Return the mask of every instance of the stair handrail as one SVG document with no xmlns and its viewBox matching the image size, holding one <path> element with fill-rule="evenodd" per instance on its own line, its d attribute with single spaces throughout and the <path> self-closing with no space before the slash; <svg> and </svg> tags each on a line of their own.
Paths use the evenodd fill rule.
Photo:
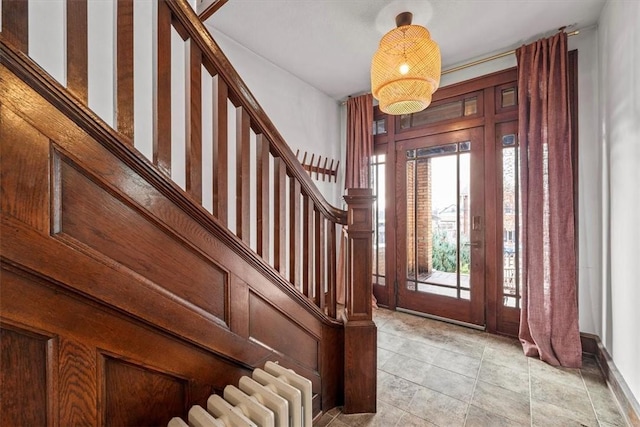
<svg viewBox="0 0 640 427">
<path fill-rule="evenodd" d="M 174 15 L 196 43 L 206 57 L 214 66 L 228 86 L 229 90 L 229 97 L 246 108 L 252 120 L 258 127 L 260 132 L 266 135 L 271 144 L 272 153 L 283 159 L 287 167 L 301 183 L 301 187 L 311 196 L 315 204 L 321 208 L 322 213 L 334 222 L 345 225 L 347 212 L 332 205 L 326 200 L 283 138 L 222 50 L 214 40 L 209 32 L 190 5 L 187 0 L 161 0 L 166 2 Z"/>
</svg>

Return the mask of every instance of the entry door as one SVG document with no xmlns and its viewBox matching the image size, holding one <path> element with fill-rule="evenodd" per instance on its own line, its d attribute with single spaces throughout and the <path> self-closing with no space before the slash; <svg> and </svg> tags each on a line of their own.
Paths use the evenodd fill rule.
<svg viewBox="0 0 640 427">
<path fill-rule="evenodd" d="M 397 307 L 480 326 L 485 325 L 484 304 L 484 233 L 483 128 L 472 128 L 397 142 L 396 149 L 397 268 Z"/>
</svg>

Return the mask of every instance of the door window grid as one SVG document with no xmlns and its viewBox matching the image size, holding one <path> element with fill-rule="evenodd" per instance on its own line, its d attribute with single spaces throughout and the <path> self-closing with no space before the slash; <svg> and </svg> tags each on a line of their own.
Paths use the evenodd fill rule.
<svg viewBox="0 0 640 427">
<path fill-rule="evenodd" d="M 521 289 L 521 245 L 519 233 L 520 229 L 520 215 L 519 174 L 520 165 L 518 141 L 515 134 L 502 135 L 502 197 L 503 259 L 503 272 L 502 295 L 503 305 L 507 307 L 520 308 Z"/>
<path fill-rule="evenodd" d="M 425 126 L 435 123 L 474 116 L 478 114 L 478 100 L 477 96 L 474 96 L 430 106 L 429 108 L 416 113 L 400 115 L 400 129 L 403 130 Z"/>
<path fill-rule="evenodd" d="M 385 172 L 385 155 L 373 155 L 371 163 L 371 185 L 375 199 L 373 206 L 373 222 L 374 226 L 372 267 L 373 283 L 382 286 L 386 286 L 385 246 L 385 211 L 386 207 L 385 194 L 385 185 L 386 181 Z"/>
<path fill-rule="evenodd" d="M 373 136 L 385 134 L 387 133 L 386 128 L 386 118 L 382 118 L 380 119 L 374 120 L 372 127 L 372 134 Z"/>
<path fill-rule="evenodd" d="M 470 285 L 469 281 L 470 259 L 469 234 L 470 230 L 469 209 L 469 181 L 470 141 L 409 150 L 406 151 L 407 161 L 406 167 L 407 181 L 407 289 L 466 299 L 470 299 Z M 455 190 L 454 202 L 445 206 L 433 206 L 440 203 L 438 194 L 432 194 L 432 186 L 445 184 L 455 180 Z M 442 180 L 444 170 L 449 176 L 453 168 L 455 178 Z M 463 176 L 461 166 L 466 168 L 467 172 Z"/>
</svg>

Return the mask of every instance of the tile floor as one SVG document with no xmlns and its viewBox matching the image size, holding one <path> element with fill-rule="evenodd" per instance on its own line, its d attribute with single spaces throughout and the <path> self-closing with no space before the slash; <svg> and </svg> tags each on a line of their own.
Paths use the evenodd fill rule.
<svg viewBox="0 0 640 427">
<path fill-rule="evenodd" d="M 517 340 L 505 338 L 442 322 L 384 309 L 374 310 L 374 319 L 378 328 L 377 414 L 343 415 L 338 408 L 328 412 L 316 423 L 316 427 L 374 426 L 389 427 L 438 426 L 442 427 L 473 426 L 628 426 L 594 359 L 585 358 L 582 370 L 554 368 L 538 360 L 524 356 Z"/>
</svg>

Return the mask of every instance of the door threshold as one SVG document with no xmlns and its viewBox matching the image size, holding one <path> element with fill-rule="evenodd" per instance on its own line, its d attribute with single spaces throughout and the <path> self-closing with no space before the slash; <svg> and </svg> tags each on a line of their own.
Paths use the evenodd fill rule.
<svg viewBox="0 0 640 427">
<path fill-rule="evenodd" d="M 482 326 L 457 320 L 421 312 L 399 307 L 396 307 L 396 311 L 403 312 L 409 314 L 441 321 L 482 331 L 486 331 L 486 326 Z"/>
</svg>

